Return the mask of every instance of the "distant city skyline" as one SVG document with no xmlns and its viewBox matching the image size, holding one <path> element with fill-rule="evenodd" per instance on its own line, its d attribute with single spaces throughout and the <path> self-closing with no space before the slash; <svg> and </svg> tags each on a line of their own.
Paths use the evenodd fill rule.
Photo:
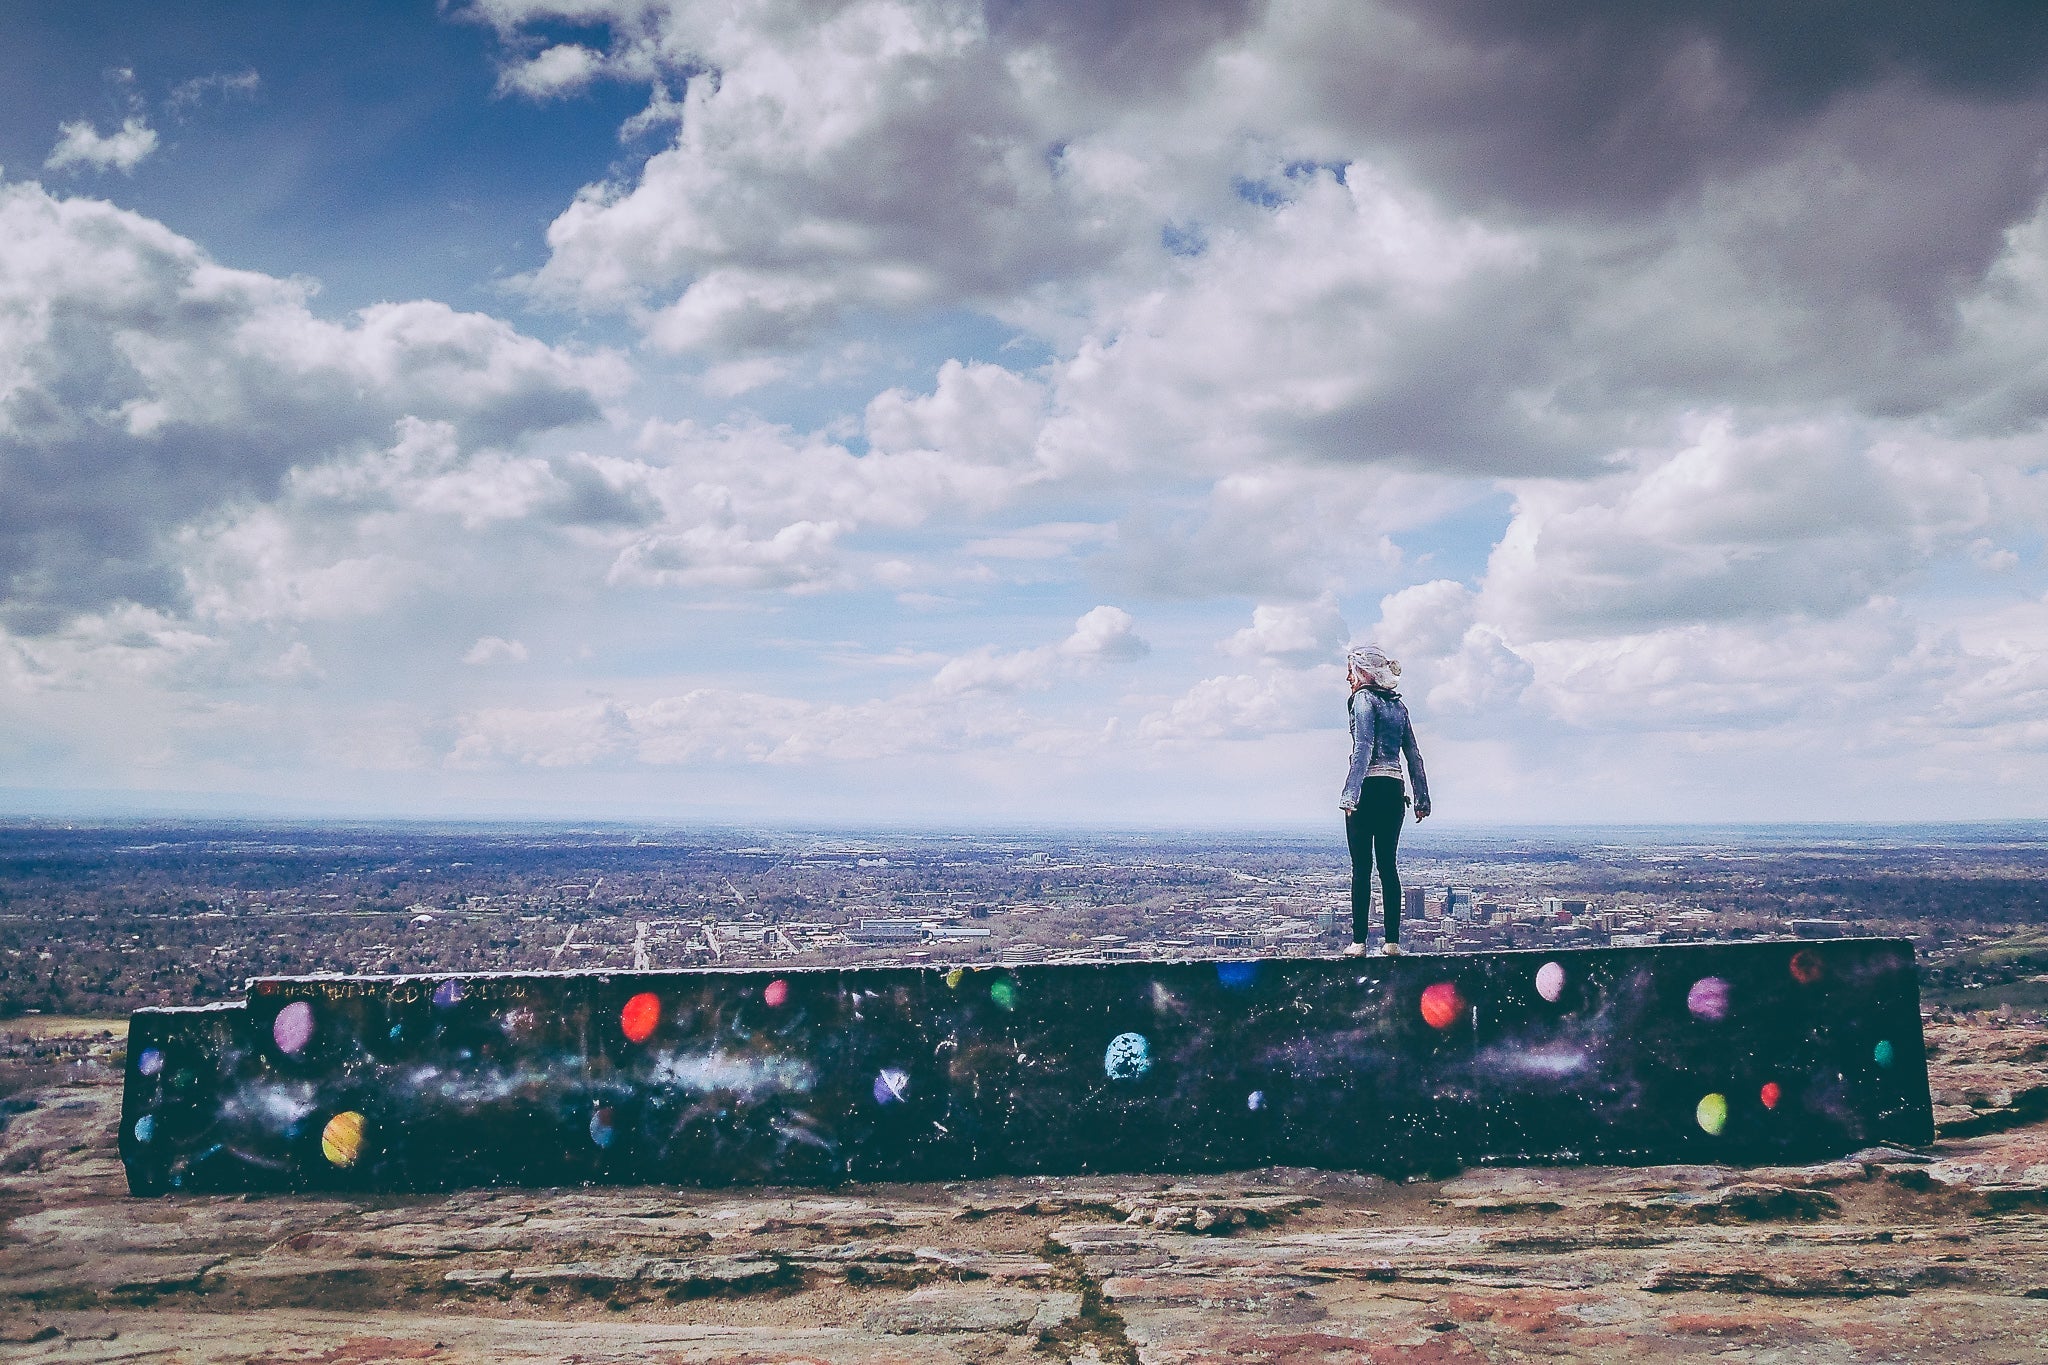
<svg viewBox="0 0 2048 1365">
<path fill-rule="evenodd" d="M 2048 11 L 2019 6 L 1782 11 L 1578 1 L 1532 13 L 1409 1 L 1141 6 L 869 0 L 839 6 L 510 0 L 301 8 L 105 3 L 15 8 L 0 25 L 0 814 L 184 813 L 1332 830 L 1345 758 L 1342 647 L 1372 638 L 1399 656 L 1442 827 L 1501 824 L 2042 819 L 2048 806 Z"/>
</svg>

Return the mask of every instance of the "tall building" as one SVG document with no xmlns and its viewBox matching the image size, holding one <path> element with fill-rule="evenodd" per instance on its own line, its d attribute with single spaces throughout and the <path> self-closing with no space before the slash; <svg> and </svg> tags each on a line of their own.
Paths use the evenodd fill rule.
<svg viewBox="0 0 2048 1365">
<path fill-rule="evenodd" d="M 1471 889 L 1454 887 L 1446 890 L 1444 899 L 1446 918 L 1462 921 L 1469 921 L 1474 918 L 1476 911 L 1476 895 Z"/>
<path fill-rule="evenodd" d="M 1403 887 L 1402 902 L 1403 919 L 1413 922 L 1435 917 L 1428 914 L 1426 907 L 1427 896 L 1424 888 L 1417 886 Z"/>
<path fill-rule="evenodd" d="M 1547 896 L 1541 901 L 1545 917 L 1557 923 L 1571 923 L 1576 917 L 1586 914 L 1587 904 L 1584 900 Z"/>
</svg>

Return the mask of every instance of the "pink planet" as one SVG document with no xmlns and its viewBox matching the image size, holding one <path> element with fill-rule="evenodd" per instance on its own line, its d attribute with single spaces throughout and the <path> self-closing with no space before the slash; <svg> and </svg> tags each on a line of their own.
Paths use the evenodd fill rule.
<svg viewBox="0 0 2048 1365">
<path fill-rule="evenodd" d="M 312 1037 L 314 1026 L 313 1012 L 309 1002 L 293 1001 L 280 1010 L 273 1023 L 273 1037 L 280 1050 L 289 1055 L 296 1055 L 305 1047 Z"/>
<path fill-rule="evenodd" d="M 1703 1020 L 1718 1021 L 1725 1019 L 1729 1013 L 1730 991 L 1729 984 L 1722 978 L 1710 976 L 1696 981 L 1689 990 L 1687 998 L 1688 1007 L 1693 1015 Z"/>
<path fill-rule="evenodd" d="M 787 982 L 781 979 L 772 980 L 764 989 L 763 994 L 764 1002 L 771 1007 L 779 1008 L 787 1001 L 789 990 Z"/>
<path fill-rule="evenodd" d="M 1566 972 L 1560 963 L 1553 961 L 1544 964 L 1538 971 L 1535 978 L 1536 991 L 1545 1001 L 1554 1003 L 1560 999 L 1566 983 Z"/>
</svg>

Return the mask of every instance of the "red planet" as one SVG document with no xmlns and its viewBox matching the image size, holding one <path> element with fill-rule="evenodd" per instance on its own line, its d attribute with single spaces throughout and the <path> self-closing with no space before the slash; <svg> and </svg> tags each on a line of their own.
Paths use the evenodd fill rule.
<svg viewBox="0 0 2048 1365">
<path fill-rule="evenodd" d="M 651 992 L 642 992 L 631 997 L 621 1011 L 621 1025 L 626 1038 L 635 1043 L 643 1042 L 654 1032 L 660 1021 L 661 1006 L 658 996 Z"/>
<path fill-rule="evenodd" d="M 1421 996 L 1421 1010 L 1424 1020 L 1432 1027 L 1440 1030 L 1450 1028 L 1465 1011 L 1465 1002 L 1452 982 L 1439 982 L 1426 987 Z"/>
<path fill-rule="evenodd" d="M 1760 1091 L 1760 1100 L 1766 1109 L 1775 1109 L 1781 1100 L 1782 1092 L 1780 1085 L 1776 1081 L 1765 1082 Z"/>
</svg>

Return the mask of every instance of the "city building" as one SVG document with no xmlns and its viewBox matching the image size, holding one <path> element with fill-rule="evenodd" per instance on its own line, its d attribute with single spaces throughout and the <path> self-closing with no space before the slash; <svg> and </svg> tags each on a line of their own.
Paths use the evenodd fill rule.
<svg viewBox="0 0 2048 1365">
<path fill-rule="evenodd" d="M 921 941 L 930 935 L 930 927 L 920 921 L 864 918 L 857 927 L 848 931 L 848 936 L 858 942 L 892 942 Z"/>
</svg>

